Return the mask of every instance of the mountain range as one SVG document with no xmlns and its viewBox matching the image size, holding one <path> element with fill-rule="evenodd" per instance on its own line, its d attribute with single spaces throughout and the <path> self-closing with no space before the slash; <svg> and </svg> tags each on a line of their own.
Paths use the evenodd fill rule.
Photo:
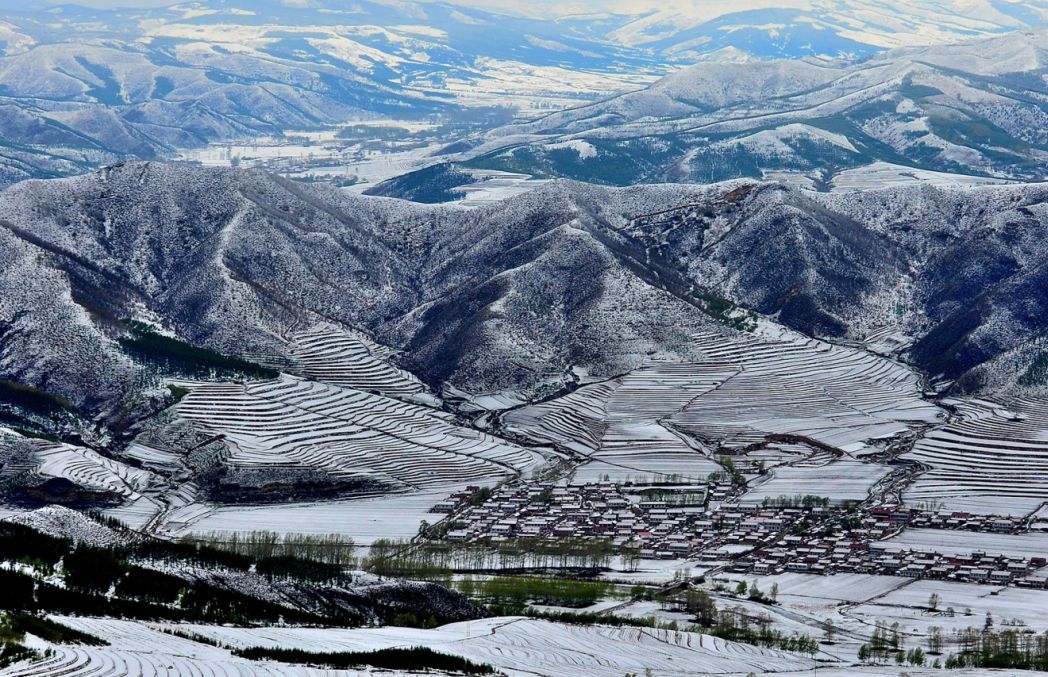
<svg viewBox="0 0 1048 677">
<path fill-rule="evenodd" d="M 999 0 L 959 4 L 942 1 L 900 7 L 870 0 L 835 3 L 817 2 L 679 3 L 641 13 L 568 15 L 549 21 L 442 3 L 316 2 L 305 8 L 273 0 L 242 5 L 224 0 L 149 9 L 109 10 L 62 5 L 37 10 L 7 2 L 0 28 L 0 184 L 25 178 L 76 174 L 124 158 L 162 158 L 215 141 L 320 128 L 357 119 L 414 117 L 507 108 L 528 118 L 552 109 L 570 108 L 636 89 L 678 68 L 700 62 L 741 62 L 780 58 L 865 60 L 891 47 L 956 41 L 1045 26 L 1046 3 Z M 648 115 L 689 115 L 719 102 L 688 99 L 688 79 L 702 76 L 693 69 L 658 84 L 652 91 L 601 104 L 618 123 Z M 761 144 L 814 145 L 839 157 L 839 164 L 849 165 L 852 153 L 807 130 Z M 637 151 L 657 156 L 643 163 L 651 175 L 682 159 L 675 148 Z M 913 155 L 875 130 L 865 132 L 886 146 L 875 154 L 896 160 Z M 812 86 L 825 86 L 852 73 L 845 66 L 824 66 Z M 680 105 L 647 111 L 646 97 L 676 99 Z M 624 182 L 625 178 L 555 168 L 557 173 Z M 896 71 L 893 77 L 907 81 L 926 77 Z M 722 170 L 695 170 L 698 176 L 723 176 Z M 968 84 L 993 99 L 983 82 Z M 804 84 L 814 74 L 790 73 Z M 985 162 L 973 157 L 974 169 L 985 172 Z M 742 82 L 761 81 L 760 68 Z M 529 163 L 538 172 L 546 160 Z M 1003 87 L 1027 86 L 1025 79 Z M 1005 154 L 1019 151 L 1004 143 Z M 1009 127 L 991 116 L 996 127 Z"/>
<path fill-rule="evenodd" d="M 562 106 L 638 86 L 665 68 L 620 46 L 597 41 L 573 22 L 554 24 L 444 5 L 362 2 L 348 9 L 341 2 L 301 9 L 271 0 L 239 7 L 227 2 L 181 4 L 159 9 L 106 10 L 64 5 L 34 12 L 11 7 L 0 24 L 0 144 L 5 159 L 0 177 L 5 183 L 25 177 L 70 174 L 124 157 L 147 158 L 166 156 L 216 140 L 280 134 L 290 130 L 315 129 L 354 120 L 420 117 L 496 107 L 526 107 L 543 100 Z"/>
<path fill-rule="evenodd" d="M 828 195 L 746 180 L 706 186 L 647 186 L 617 189 L 561 181 L 476 211 L 357 196 L 322 186 L 305 186 L 257 172 L 131 162 L 72 180 L 24 182 L 1 194 L 0 379 L 102 425 L 104 438 L 166 404 L 154 375 L 165 371 L 130 342 L 139 326 L 194 346 L 295 372 L 300 370 L 289 336 L 322 323 L 362 333 L 398 351 L 395 361 L 444 397 L 503 393 L 526 402 L 574 387 L 580 379 L 611 378 L 657 359 L 694 360 L 689 338 L 699 332 L 721 332 L 727 341 L 769 320 L 814 336 L 857 342 L 901 355 L 946 385 L 972 392 L 1029 392 L 1043 388 L 1048 264 L 1043 239 L 1048 187 L 1034 185 L 958 190 L 915 186 Z M 17 407 L 7 412 L 27 426 Z"/>
<path fill-rule="evenodd" d="M 740 1 L 652 3 L 647 11 L 631 17 L 610 33 L 612 39 L 625 44 L 655 51 L 663 55 L 703 61 L 715 54 L 720 61 L 729 54 L 766 59 L 814 56 L 841 56 L 866 57 L 884 49 L 955 42 L 977 36 L 1040 27 L 1048 18 L 1048 4 L 1040 1 L 980 0 L 969 2 L 946 0 L 889 3 L 878 0 L 847 0 L 840 2 L 825 0 L 744 0 Z"/>
<path fill-rule="evenodd" d="M 483 142 L 462 159 L 469 165 L 619 185 L 662 181 L 705 182 L 741 177 L 783 179 L 820 189 L 857 184 L 869 166 L 894 167 L 897 175 L 915 171 L 971 175 L 999 180 L 1042 180 L 1045 175 L 1048 141 L 1043 131 L 1048 121 L 1048 33 L 1030 32 L 943 46 L 900 48 L 855 63 L 812 59 L 738 64 L 701 64 L 677 71 L 645 89 L 488 132 Z"/>
</svg>

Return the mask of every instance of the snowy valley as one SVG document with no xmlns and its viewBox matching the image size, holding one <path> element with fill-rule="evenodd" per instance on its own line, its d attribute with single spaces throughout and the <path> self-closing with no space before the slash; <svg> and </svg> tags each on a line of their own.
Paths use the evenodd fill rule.
<svg viewBox="0 0 1048 677">
<path fill-rule="evenodd" d="M 207 0 L 130 8 L 0 2 L 0 579 L 0 676 L 277 675 L 738 676 L 1048 675 L 1048 182 L 1048 4 L 1038 1 L 763 0 L 522 6 L 497 0 L 316 2 Z"/>
</svg>

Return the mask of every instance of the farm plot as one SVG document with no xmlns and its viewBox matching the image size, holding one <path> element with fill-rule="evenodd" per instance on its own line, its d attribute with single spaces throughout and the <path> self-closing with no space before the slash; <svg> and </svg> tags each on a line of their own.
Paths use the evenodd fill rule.
<svg viewBox="0 0 1048 677">
<path fill-rule="evenodd" d="M 743 496 L 739 502 L 747 504 L 760 504 L 767 498 L 773 499 L 783 496 L 817 496 L 829 498 L 831 502 L 839 504 L 848 501 L 860 502 L 868 497 L 870 489 L 891 472 L 887 466 L 861 462 L 849 459 L 844 459 L 817 465 L 803 463 L 775 468 L 769 472 L 770 479 L 758 485 Z"/>
<path fill-rule="evenodd" d="M 1014 588 L 995 588 L 982 585 L 942 581 L 920 580 L 904 585 L 873 601 L 851 608 L 846 615 L 861 620 L 871 626 L 879 620 L 885 621 L 889 624 L 898 621 L 907 632 L 924 635 L 931 626 L 939 626 L 947 632 L 969 628 L 982 629 L 987 613 L 991 614 L 998 627 L 1008 621 L 1019 620 L 1028 628 L 1038 633 L 1048 630 L 1048 617 L 1044 613 L 1048 600 L 1048 591 Z M 939 597 L 938 609 L 934 611 L 928 608 L 929 600 L 934 593 Z"/>
<path fill-rule="evenodd" d="M 375 498 L 246 507 L 242 506 L 208 506 L 198 504 L 199 513 L 191 517 L 185 517 L 182 524 L 172 530 L 175 535 L 244 532 L 263 530 L 280 533 L 311 534 L 325 535 L 335 533 L 353 538 L 356 544 L 366 546 L 380 538 L 404 539 L 414 537 L 423 521 L 434 522 L 440 517 L 429 512 L 431 507 L 445 498 L 451 489 L 445 487 L 435 490 L 424 490 Z"/>
<path fill-rule="evenodd" d="M 53 652 L 52 656 L 36 663 L 17 665 L 4 672 L 7 677 L 42 677 L 52 675 L 106 677 L 133 677 L 151 675 L 193 675 L 202 677 L 236 675 L 247 677 L 276 677 L 280 676 L 307 677 L 325 675 L 350 675 L 355 673 L 329 671 L 270 662 L 254 662 L 234 656 L 227 650 L 173 636 L 136 622 L 119 620 L 62 617 L 55 619 L 63 624 L 107 640 L 111 646 L 95 647 L 77 647 L 41 644 Z"/>
<path fill-rule="evenodd" d="M 940 422 L 941 410 L 921 399 L 918 375 L 902 365 L 857 349 L 832 345 L 783 331 L 764 335 L 738 335 L 730 342 L 715 334 L 695 336 L 696 346 L 712 364 L 735 367 L 735 374 L 704 395 L 696 398 L 670 419 L 674 425 L 697 438 L 736 448 L 758 443 L 773 435 L 801 437 L 850 454 L 868 450 L 870 441 L 889 439 L 916 427 Z"/>
<path fill-rule="evenodd" d="M 133 529 L 144 529 L 148 523 L 162 511 L 163 507 L 157 499 L 149 496 L 139 496 L 120 505 L 103 510 L 102 513 L 123 523 Z"/>
<path fill-rule="evenodd" d="M 931 432 L 917 443 L 904 457 L 930 467 L 904 492 L 904 499 L 911 505 L 923 503 L 944 509 L 984 514 L 1017 515 L 1031 513 L 1048 499 L 1048 398 L 998 402 L 979 400 L 953 400 L 949 402 L 956 408 L 958 420 Z"/>
<path fill-rule="evenodd" d="M 1044 557 L 1048 558 L 1048 533 L 1001 534 L 984 532 L 960 531 L 940 529 L 907 529 L 889 540 L 879 542 L 878 546 L 894 552 L 901 551 L 936 552 L 946 555 L 968 554 L 975 552 L 1021 558 Z"/>
<path fill-rule="evenodd" d="M 40 476 L 65 479 L 80 487 L 94 491 L 105 492 L 131 500 L 137 499 L 150 484 L 154 476 L 149 471 L 133 467 L 105 457 L 90 449 L 67 444 L 36 442 L 33 455 L 37 464 L 33 471 Z"/>
<path fill-rule="evenodd" d="M 336 478 L 357 480 L 394 490 L 496 479 L 533 470 L 543 463 L 542 455 L 474 430 L 457 426 L 430 409 L 386 397 L 283 375 L 275 380 L 259 383 L 197 383 L 178 406 L 178 413 L 211 434 L 223 435 L 230 449 L 230 462 L 234 467 L 259 469 L 310 468 L 321 470 Z"/>
<path fill-rule="evenodd" d="M 297 628 L 268 628 L 252 629 L 209 626 L 187 626 L 193 631 L 234 647 L 258 646 L 283 647 L 333 651 L 355 651 L 398 646 L 425 646 L 438 651 L 459 655 L 474 661 L 491 664 L 510 674 L 521 674 L 574 677 L 580 675 L 619 677 L 632 672 L 643 674 L 647 668 L 660 675 L 726 674 L 811 669 L 812 661 L 795 655 L 726 641 L 701 634 L 644 628 L 618 628 L 594 626 L 574 626 L 517 618 L 496 618 L 450 625 L 434 630 L 418 630 L 399 628 L 324 630 Z"/>
<path fill-rule="evenodd" d="M 417 377 L 391 364 L 393 351 L 372 341 L 365 335 L 337 328 L 331 325 L 320 325 L 292 336 L 290 352 L 292 361 L 302 375 L 310 379 L 348 388 L 431 404 L 437 403 L 436 398 L 427 393 L 426 387 Z"/>
<path fill-rule="evenodd" d="M 832 191 L 837 192 L 882 189 L 892 186 L 918 184 L 925 184 L 946 187 L 992 185 L 1007 184 L 1008 180 L 947 173 L 920 169 L 879 161 L 864 166 L 839 172 L 832 179 Z"/>
<path fill-rule="evenodd" d="M 729 337 L 711 333 L 694 337 L 693 352 L 703 359 L 686 363 L 654 362 L 620 378 L 583 387 L 565 397 L 510 412 L 504 419 L 506 429 L 540 443 L 557 445 L 590 457 L 594 463 L 587 475 L 600 475 L 617 466 L 636 477 L 638 473 L 700 475 L 715 469 L 700 452 L 703 444 L 737 449 L 776 438 L 800 437 L 820 446 L 854 454 L 870 449 L 870 441 L 882 440 L 941 421 L 942 411 L 921 399 L 918 375 L 895 362 L 855 349 L 831 345 L 784 331 L 763 335 L 734 334 Z"/>
<path fill-rule="evenodd" d="M 881 596 L 906 584 L 908 580 L 893 576 L 884 576 L 864 574 L 837 574 L 829 576 L 820 576 L 798 573 L 784 573 L 779 575 L 758 577 L 749 576 L 731 577 L 748 581 L 757 581 L 761 589 L 766 591 L 774 585 L 778 585 L 780 598 L 791 606 L 803 605 L 803 601 L 809 600 L 814 608 L 822 608 L 827 604 L 835 605 L 840 602 L 859 603 Z"/>
</svg>

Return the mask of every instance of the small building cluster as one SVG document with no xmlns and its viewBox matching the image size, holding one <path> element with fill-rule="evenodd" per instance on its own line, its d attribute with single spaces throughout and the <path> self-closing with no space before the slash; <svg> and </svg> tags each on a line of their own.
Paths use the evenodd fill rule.
<svg viewBox="0 0 1048 677">
<path fill-rule="evenodd" d="M 608 482 L 576 486 L 522 486 L 500 489 L 479 505 L 470 505 L 472 494 L 469 490 L 451 496 L 434 507 L 435 512 L 454 513 L 445 536 L 450 541 L 483 542 L 535 538 L 601 538 L 611 541 L 617 552 L 629 551 L 644 559 L 722 559 L 773 542 L 810 519 L 824 519 L 835 511 L 827 507 L 762 507 L 713 503 L 714 508 L 707 507 L 707 499 L 726 491 L 721 487 L 624 487 Z"/>
<path fill-rule="evenodd" d="M 941 529 L 996 533 L 1015 533 L 1024 527 L 1024 521 L 1013 517 L 994 515 L 977 515 L 961 511 L 913 511 L 910 525 L 916 528 L 936 528 Z"/>
<path fill-rule="evenodd" d="M 1048 579 L 1035 573 L 1047 564 L 1045 556 L 1028 558 L 979 552 L 964 554 L 945 554 L 920 550 L 893 550 L 888 542 L 866 540 L 858 533 L 814 538 L 788 536 L 773 547 L 756 550 L 734 561 L 729 568 L 734 572 L 750 572 L 762 575 L 795 572 L 815 574 L 857 573 L 989 584 L 1044 588 Z"/>
<path fill-rule="evenodd" d="M 1034 573 L 1047 564 L 1044 557 L 1025 558 L 1000 554 L 974 553 L 963 555 L 893 549 L 889 539 L 908 527 L 955 529 L 1009 533 L 1018 530 L 1022 524 L 1009 518 L 912 510 L 892 505 L 864 508 L 831 506 L 817 500 L 777 501 L 762 505 L 718 501 L 714 493 L 728 495 L 724 487 L 679 486 L 669 487 L 624 487 L 609 481 L 591 484 L 562 486 L 531 484 L 507 486 L 481 497 L 479 487 L 470 487 L 437 504 L 432 511 L 449 515 L 444 538 L 456 542 L 493 543 L 522 539 L 603 539 L 610 542 L 615 552 L 641 559 L 690 559 L 734 572 L 767 575 L 791 572 L 816 574 L 859 573 L 1044 588 L 1048 579 Z"/>
</svg>

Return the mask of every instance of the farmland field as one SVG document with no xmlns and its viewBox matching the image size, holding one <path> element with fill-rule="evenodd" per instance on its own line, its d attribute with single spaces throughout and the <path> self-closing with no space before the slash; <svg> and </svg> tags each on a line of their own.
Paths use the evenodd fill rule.
<svg viewBox="0 0 1048 677">
<path fill-rule="evenodd" d="M 871 444 L 941 420 L 941 411 L 921 398 L 916 374 L 898 364 L 865 352 L 806 339 L 790 332 L 766 332 L 762 336 L 736 335 L 729 340 L 714 334 L 695 336 L 691 348 L 702 359 L 689 363 L 656 362 L 611 381 L 585 385 L 573 393 L 549 402 L 515 410 L 505 416 L 505 429 L 540 443 L 554 444 L 589 457 L 593 462 L 580 468 L 581 477 L 594 480 L 606 474 L 618 480 L 679 474 L 686 478 L 700 477 L 713 470 L 711 454 L 719 448 L 735 449 L 764 441 L 770 435 L 802 437 L 849 454 L 871 450 Z M 879 479 L 879 471 L 855 465 L 861 471 L 858 483 Z M 842 490 L 844 499 L 863 492 L 858 488 Z"/>
<path fill-rule="evenodd" d="M 975 552 L 983 552 L 990 555 L 1002 554 L 1008 557 L 1048 557 L 1048 534 L 1044 533 L 1002 534 L 934 529 L 911 529 L 904 530 L 900 535 L 883 542 L 883 546 L 889 551 L 911 550 L 949 554 L 967 554 Z"/>
<path fill-rule="evenodd" d="M 979 585 L 939 581 L 914 581 L 905 584 L 875 600 L 850 608 L 846 614 L 870 624 L 882 619 L 889 622 L 900 621 L 909 633 L 926 634 L 930 626 L 939 626 L 949 631 L 982 626 L 989 612 L 997 624 L 1021 621 L 1016 627 L 1028 628 L 1037 633 L 1048 631 L 1048 621 L 1043 612 L 1048 600 L 1048 592 L 1041 590 L 1022 590 L 1014 588 L 991 588 Z M 928 601 L 932 594 L 940 596 L 939 607 L 935 612 L 928 609 Z"/>
<path fill-rule="evenodd" d="M 770 471 L 770 479 L 757 485 L 745 494 L 741 501 L 748 504 L 759 504 L 766 499 L 773 499 L 783 496 L 800 496 L 809 495 L 826 497 L 836 504 L 847 501 L 860 502 L 868 497 L 871 488 L 891 472 L 887 466 L 847 459 L 816 465 L 801 463 L 789 466 L 775 468 Z"/>
<path fill-rule="evenodd" d="M 270 628 L 248 629 L 190 626 L 193 631 L 233 646 L 268 646 L 297 647 L 318 650 L 359 650 L 398 646 L 424 646 L 493 665 L 512 674 L 537 673 L 554 677 L 572 677 L 580 674 L 613 677 L 650 667 L 658 674 L 673 675 L 693 674 L 697 665 L 707 674 L 728 674 L 743 671 L 763 672 L 810 669 L 811 661 L 777 651 L 759 649 L 694 633 L 638 628 L 580 627 L 516 618 L 494 618 L 445 626 L 436 630 L 409 630 L 392 628 L 372 630 L 323 630 Z"/>
<path fill-rule="evenodd" d="M 947 509 L 989 514 L 1018 515 L 1031 513 L 1048 499 L 1048 401 L 1029 398 L 999 402 L 979 399 L 950 401 L 957 410 L 956 420 L 945 426 L 929 432 L 904 458 L 920 462 L 930 467 L 904 494 L 910 503 L 922 502 Z"/>
<path fill-rule="evenodd" d="M 175 535 L 244 532 L 263 530 L 285 533 L 339 534 L 353 538 L 357 544 L 366 545 L 379 538 L 411 538 L 417 534 L 419 526 L 423 521 L 434 522 L 441 517 L 428 511 L 451 491 L 460 488 L 452 485 L 438 489 L 367 498 L 259 506 L 205 506 L 200 515 L 175 531 Z"/>
</svg>

